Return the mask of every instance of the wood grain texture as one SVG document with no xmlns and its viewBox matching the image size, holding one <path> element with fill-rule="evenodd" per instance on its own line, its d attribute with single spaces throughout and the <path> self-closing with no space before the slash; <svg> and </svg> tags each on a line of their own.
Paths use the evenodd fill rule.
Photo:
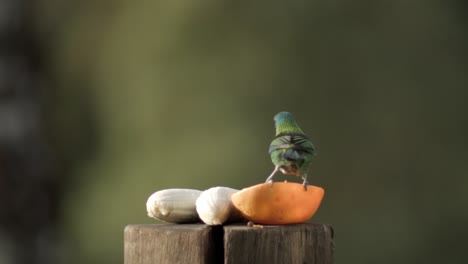
<svg viewBox="0 0 468 264">
<path fill-rule="evenodd" d="M 306 224 L 251 227 L 244 225 L 209 226 L 201 224 L 178 224 L 130 225 L 125 228 L 124 235 L 125 242 L 124 251 L 125 264 L 167 264 L 171 263 L 210 264 L 214 263 L 237 264 L 251 263 L 260 264 L 264 263 L 273 264 L 294 263 L 327 264 L 332 264 L 334 251 L 333 230 L 330 225 L 304 223 Z"/>
<path fill-rule="evenodd" d="M 125 228 L 124 235 L 124 264 L 160 264 L 189 263 L 198 264 L 223 263 L 222 235 L 222 227 L 214 227 L 198 224 L 193 224 L 175 225 L 166 224 L 162 225 L 130 225 Z"/>
<path fill-rule="evenodd" d="M 298 263 L 323 264 L 329 264 L 333 263 L 334 244 L 333 239 L 333 228 L 329 225 L 304 223 L 306 224 L 269 226 L 264 226 L 261 228 L 242 226 L 224 226 L 224 248 L 225 264 L 244 263 L 253 263 L 260 264 L 264 263 L 273 264 L 287 263 L 292 264 Z"/>
</svg>

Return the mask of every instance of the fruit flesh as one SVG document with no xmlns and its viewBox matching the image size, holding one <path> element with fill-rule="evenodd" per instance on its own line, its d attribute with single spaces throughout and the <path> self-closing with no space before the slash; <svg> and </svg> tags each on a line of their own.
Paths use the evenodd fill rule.
<svg viewBox="0 0 468 264">
<path fill-rule="evenodd" d="M 271 184 L 267 183 L 259 184 L 242 190 L 234 194 L 231 198 L 234 205 L 246 219 L 261 224 L 292 224 L 305 222 L 313 216 L 319 207 L 324 195 L 324 189 L 318 186 L 308 185 L 307 191 L 305 191 L 302 184 L 285 182 L 276 182 Z"/>
</svg>

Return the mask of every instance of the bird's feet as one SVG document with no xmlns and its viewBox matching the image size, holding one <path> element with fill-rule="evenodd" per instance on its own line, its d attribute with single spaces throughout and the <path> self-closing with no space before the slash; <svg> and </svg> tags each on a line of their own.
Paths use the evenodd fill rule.
<svg viewBox="0 0 468 264">
<path fill-rule="evenodd" d="M 303 185 L 305 191 L 307 191 L 308 182 L 305 178 L 304 180 Z"/>
<path fill-rule="evenodd" d="M 273 182 L 273 177 L 278 170 L 279 168 L 279 166 L 276 166 L 272 173 L 269 175 L 265 182 L 265 183 L 269 183 L 272 184 Z"/>
</svg>

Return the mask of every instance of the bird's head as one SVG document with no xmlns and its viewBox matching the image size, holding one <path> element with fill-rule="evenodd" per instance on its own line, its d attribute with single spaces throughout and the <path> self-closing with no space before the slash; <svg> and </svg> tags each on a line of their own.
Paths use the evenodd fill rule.
<svg viewBox="0 0 468 264">
<path fill-rule="evenodd" d="M 278 124 L 283 122 L 284 121 L 293 121 L 295 120 L 292 114 L 288 112 L 283 111 L 275 115 L 274 118 L 275 124 L 278 125 Z"/>
<path fill-rule="evenodd" d="M 291 113 L 287 112 L 281 112 L 274 116 L 275 125 L 276 129 L 276 135 L 283 133 L 303 133 L 299 126 L 295 120 L 294 116 Z"/>
</svg>

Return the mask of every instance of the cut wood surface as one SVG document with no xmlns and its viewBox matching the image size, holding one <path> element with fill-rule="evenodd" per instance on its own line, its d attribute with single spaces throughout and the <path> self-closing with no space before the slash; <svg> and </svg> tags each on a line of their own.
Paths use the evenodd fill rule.
<svg viewBox="0 0 468 264">
<path fill-rule="evenodd" d="M 334 244 L 333 239 L 333 230 L 330 225 L 306 223 L 302 224 L 251 227 L 246 225 L 209 226 L 201 224 L 172 224 L 150 225 L 130 225 L 125 228 L 125 264 L 180 263 L 214 263 L 237 264 L 252 263 L 259 264 L 266 263 L 270 264 L 291 263 L 329 264 L 333 263 Z"/>
</svg>

